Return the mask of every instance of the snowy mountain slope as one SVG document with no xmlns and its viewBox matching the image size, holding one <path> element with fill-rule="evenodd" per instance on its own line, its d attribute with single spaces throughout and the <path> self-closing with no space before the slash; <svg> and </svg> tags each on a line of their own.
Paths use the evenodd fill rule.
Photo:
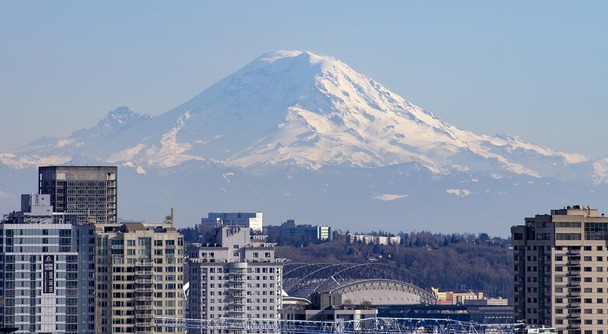
<svg viewBox="0 0 608 334">
<path fill-rule="evenodd" d="M 412 104 L 368 77 L 356 72 L 345 64 L 333 58 L 300 51 L 276 51 L 262 56 L 185 103 L 155 118 L 137 115 L 124 108 L 115 110 L 93 128 L 77 132 L 67 138 L 50 141 L 44 145 L 34 144 L 23 149 L 15 156 L 2 155 L 1 161 L 14 166 L 40 162 L 52 155 L 57 162 L 67 161 L 73 153 L 102 162 L 132 166 L 143 172 L 147 169 L 173 167 L 189 161 L 214 160 L 226 166 L 242 167 L 280 165 L 296 165 L 314 169 L 337 165 L 364 167 L 368 168 L 407 163 L 417 163 L 434 173 L 445 174 L 454 171 L 478 170 L 515 173 L 539 177 L 557 177 L 567 168 L 577 168 L 588 160 L 583 156 L 542 148 L 513 137 L 493 137 L 475 134 L 459 129 L 440 120 L 432 114 Z"/>
<path fill-rule="evenodd" d="M 20 193 L 36 192 L 36 167 L 41 165 L 82 164 L 112 164 L 120 167 L 120 214 L 123 218 L 159 220 L 173 207 L 179 225 L 191 225 L 211 211 L 264 211 L 265 223 L 280 224 L 284 219 L 297 218 L 298 222 L 329 225 L 335 228 L 368 231 L 373 226 L 394 232 L 425 228 L 443 232 L 482 231 L 505 236 L 511 224 L 521 224 L 523 217 L 570 204 L 597 204 L 608 190 L 608 159 L 590 161 L 581 155 L 566 153 L 528 143 L 518 137 L 478 135 L 446 123 L 336 59 L 301 51 L 277 51 L 260 57 L 183 104 L 157 117 L 136 114 L 125 107 L 117 108 L 91 128 L 78 131 L 64 138 L 42 138 L 24 147 L 0 155 L 0 210 L 16 210 Z"/>
</svg>

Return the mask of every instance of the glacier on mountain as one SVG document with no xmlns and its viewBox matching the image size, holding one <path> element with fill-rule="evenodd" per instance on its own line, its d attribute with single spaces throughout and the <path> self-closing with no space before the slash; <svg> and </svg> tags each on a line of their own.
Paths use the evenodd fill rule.
<svg viewBox="0 0 608 334">
<path fill-rule="evenodd" d="M 412 104 L 365 75 L 359 73 L 335 58 L 297 51 L 277 51 L 262 56 L 180 106 L 158 117 L 139 115 L 124 107 L 112 111 L 94 127 L 76 132 L 66 139 L 46 142 L 44 146 L 32 146 L 30 150 L 22 150 L 22 156 L 37 155 L 42 157 L 43 153 L 72 151 L 99 161 L 151 168 L 175 167 L 187 161 L 211 159 L 226 166 L 245 168 L 255 166 L 292 164 L 314 169 L 329 165 L 339 165 L 371 168 L 406 163 L 417 163 L 436 174 L 470 170 L 505 171 L 537 177 L 556 176 L 555 170 L 588 161 L 583 155 L 564 153 L 527 143 L 516 137 L 476 135 L 441 121 L 434 115 Z M 30 159 L 31 163 L 39 163 L 42 159 Z"/>
<path fill-rule="evenodd" d="M 166 178 L 171 180 L 151 191 L 169 197 L 181 191 L 213 193 L 227 201 L 261 205 L 264 198 L 277 202 L 288 199 L 315 206 L 303 195 L 335 197 L 338 190 L 347 190 L 374 209 L 378 204 L 425 206 L 420 190 L 426 186 L 412 177 L 438 183 L 421 192 L 437 201 L 445 195 L 444 201 L 487 198 L 497 201 L 514 186 L 512 180 L 541 192 L 543 183 L 530 185 L 529 181 L 541 178 L 551 184 L 575 182 L 584 187 L 608 182 L 608 159 L 591 161 L 582 155 L 540 147 L 515 136 L 492 136 L 475 134 L 442 121 L 436 116 L 404 99 L 364 74 L 360 74 L 338 59 L 309 52 L 283 50 L 264 54 L 181 105 L 155 117 L 136 113 L 124 106 L 113 110 L 93 127 L 77 131 L 65 138 L 42 138 L 8 153 L 0 153 L 0 167 L 12 170 L 51 164 L 113 164 L 121 166 L 123 173 L 138 175 L 143 178 Z M 323 180 L 320 184 L 302 181 L 302 175 Z M 324 209 L 307 207 L 311 214 L 329 214 Z M 338 182 L 355 183 L 363 179 L 370 185 L 350 185 Z M 344 204 L 335 206 L 346 210 L 353 205 Z M 151 185 L 136 181 L 141 189 Z M 214 199 L 203 197 L 211 204 L 216 203 Z M 304 192 L 298 187 L 312 187 Z"/>
</svg>

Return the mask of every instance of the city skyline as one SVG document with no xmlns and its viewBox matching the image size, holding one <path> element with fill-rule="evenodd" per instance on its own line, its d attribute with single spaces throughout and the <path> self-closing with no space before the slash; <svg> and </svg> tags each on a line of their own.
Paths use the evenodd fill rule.
<svg viewBox="0 0 608 334">
<path fill-rule="evenodd" d="M 186 3 L 180 6 L 139 2 L 70 3 L 66 2 L 42 3 L 32 6 L 22 3 L 0 3 L 1 41 L 7 51 L 0 56 L 4 66 L 0 82 L 0 113 L 6 126 L 0 137 L 0 152 L 5 152 L 43 136 L 64 137 L 79 129 L 92 127 L 111 110 L 124 104 L 136 112 L 156 116 L 182 103 L 261 54 L 280 49 L 309 50 L 340 59 L 409 100 L 459 128 L 482 134 L 512 134 L 539 145 L 598 158 L 608 154 L 595 139 L 608 119 L 602 94 L 606 87 L 608 23 L 604 20 L 608 7 L 604 2 L 587 2 L 583 5 L 565 2 L 538 2 L 531 4 L 470 2 L 458 5 L 445 2 L 405 3 L 323 2 L 315 1 L 304 3 L 255 2 L 249 3 Z"/>
</svg>

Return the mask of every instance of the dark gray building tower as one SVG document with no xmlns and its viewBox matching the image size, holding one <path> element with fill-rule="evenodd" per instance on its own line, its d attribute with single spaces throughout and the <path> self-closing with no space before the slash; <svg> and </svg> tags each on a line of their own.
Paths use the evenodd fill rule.
<svg viewBox="0 0 608 334">
<path fill-rule="evenodd" d="M 97 223 L 117 223 L 117 166 L 49 166 L 47 167 L 39 167 L 39 184 L 38 188 L 39 194 L 51 194 L 51 204 L 56 212 L 73 213 L 82 213 L 78 217 L 78 223 L 87 223 L 90 219 Z"/>
</svg>

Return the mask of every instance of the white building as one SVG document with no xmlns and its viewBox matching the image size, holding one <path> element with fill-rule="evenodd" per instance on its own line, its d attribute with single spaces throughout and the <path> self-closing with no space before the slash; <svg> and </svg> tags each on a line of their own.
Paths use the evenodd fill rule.
<svg viewBox="0 0 608 334">
<path fill-rule="evenodd" d="M 366 244 L 390 245 L 391 244 L 399 244 L 401 240 L 400 236 L 383 236 L 371 234 L 347 234 L 347 242 L 350 243 L 360 242 Z"/>
<path fill-rule="evenodd" d="M 202 224 L 209 226 L 215 227 L 220 223 L 224 225 L 245 226 L 251 229 L 256 232 L 262 232 L 263 228 L 263 213 L 261 212 L 250 213 L 244 212 L 235 212 L 227 213 L 229 212 L 216 213 L 210 212 L 207 218 L 202 218 L 201 220 Z"/>
<path fill-rule="evenodd" d="M 278 319 L 282 305 L 282 260 L 274 258 L 274 244 L 266 243 L 264 236 L 251 236 L 249 228 L 238 226 L 220 226 L 215 228 L 215 236 L 203 244 L 194 244 L 187 246 L 187 261 L 189 276 L 188 305 L 188 318 L 201 319 L 210 319 L 222 317 L 239 318 Z"/>
<path fill-rule="evenodd" d="M 33 195 L 22 195 L 22 210 L 5 216 L 0 223 L 0 327 L 17 327 L 19 333 L 94 333 L 95 299 L 94 224 L 78 224 L 78 214 L 53 213 L 53 208 L 50 204 L 50 195 Z"/>
</svg>

